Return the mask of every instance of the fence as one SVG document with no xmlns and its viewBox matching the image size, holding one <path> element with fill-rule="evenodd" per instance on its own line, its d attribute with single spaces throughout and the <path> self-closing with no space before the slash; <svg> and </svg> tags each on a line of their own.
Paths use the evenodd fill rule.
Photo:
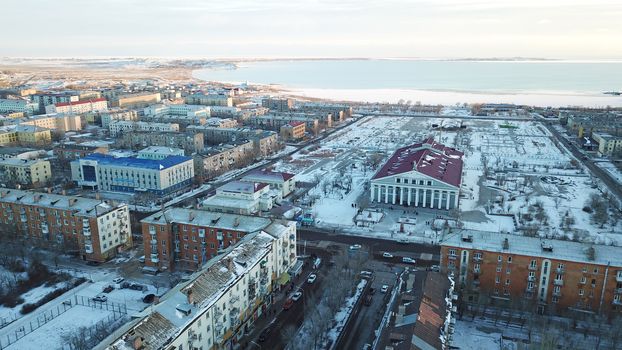
<svg viewBox="0 0 622 350">
<path fill-rule="evenodd" d="M 18 328 L 13 332 L 0 339 L 0 350 L 5 349 L 31 333 L 35 331 L 61 315 L 70 309 L 77 305 L 94 308 L 104 309 L 112 312 L 112 315 L 108 315 L 109 320 L 112 317 L 114 321 L 127 314 L 127 308 L 125 304 L 120 304 L 111 302 L 107 303 L 96 302 L 87 297 L 75 295 L 72 298 L 68 299 L 55 307 L 47 310 L 37 315 L 35 319 L 30 321 L 26 324 Z"/>
</svg>

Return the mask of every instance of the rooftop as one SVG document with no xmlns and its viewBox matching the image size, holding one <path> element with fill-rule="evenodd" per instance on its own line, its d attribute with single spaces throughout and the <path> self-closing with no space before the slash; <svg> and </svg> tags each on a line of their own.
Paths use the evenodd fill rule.
<svg viewBox="0 0 622 350">
<path fill-rule="evenodd" d="M 88 198 L 42 193 L 11 189 L 4 189 L 0 191 L 0 202 L 11 203 L 16 203 L 63 210 L 72 210 L 74 215 L 81 216 L 95 217 L 106 213 L 118 208 L 119 206 L 112 205 L 104 201 Z"/>
<path fill-rule="evenodd" d="M 622 247 L 602 245 L 591 245 L 584 243 L 540 238 L 509 234 L 503 234 L 495 232 L 465 230 L 447 237 L 440 245 L 485 251 L 546 258 L 550 259 L 604 265 L 608 265 L 622 267 Z M 593 247 L 593 257 L 590 252 Z"/>
<path fill-rule="evenodd" d="M 58 103 L 54 105 L 57 107 L 70 106 L 75 105 L 79 105 L 93 103 L 107 101 L 105 98 L 98 98 L 96 99 L 84 100 L 80 101 L 70 102 Z"/>
<path fill-rule="evenodd" d="M 257 170 L 259 171 L 254 171 L 246 175 L 242 180 L 247 181 L 270 182 L 278 181 L 280 182 L 284 182 L 294 177 L 295 175 L 290 173 L 282 172 L 275 172 L 263 170 Z"/>
<path fill-rule="evenodd" d="M 178 156 L 169 156 L 163 159 L 158 160 L 137 158 L 133 157 L 114 157 L 114 156 L 97 153 L 94 153 L 80 159 L 85 160 L 91 160 L 96 161 L 100 164 L 108 165 L 132 167 L 135 168 L 143 168 L 155 170 L 163 170 L 188 161 L 192 161 L 192 157 Z"/>
<path fill-rule="evenodd" d="M 179 208 L 166 208 L 164 212 L 160 211 L 142 220 L 143 223 L 160 224 L 175 223 L 199 226 L 202 227 L 212 227 L 245 232 L 253 232 L 261 230 L 271 224 L 271 219 L 261 217 L 231 214 L 212 212 L 203 210 Z"/>
<path fill-rule="evenodd" d="M 461 182 L 462 171 L 463 163 L 462 159 L 463 153 L 453 148 L 448 147 L 434 141 L 433 138 L 428 138 L 422 142 L 401 148 L 395 151 L 391 157 L 375 175 L 372 179 L 377 179 L 395 175 L 412 171 L 414 170 L 438 180 L 454 186 L 459 187 Z"/>
<path fill-rule="evenodd" d="M 255 182 L 239 181 L 231 181 L 220 187 L 216 190 L 228 192 L 245 193 L 250 194 L 255 193 L 268 186 L 268 184 Z"/>
<path fill-rule="evenodd" d="M 23 159 L 15 157 L 11 157 L 9 158 L 0 158 L 0 165 L 22 166 L 27 167 L 31 166 L 31 165 L 44 162 L 49 163 L 47 160 L 37 159 Z"/>
</svg>

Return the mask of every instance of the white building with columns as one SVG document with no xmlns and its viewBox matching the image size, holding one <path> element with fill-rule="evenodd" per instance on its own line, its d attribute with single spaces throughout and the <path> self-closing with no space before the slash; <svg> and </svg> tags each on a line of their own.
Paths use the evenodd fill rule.
<svg viewBox="0 0 622 350">
<path fill-rule="evenodd" d="M 434 142 L 433 138 L 428 138 L 422 142 L 398 149 L 371 180 L 371 202 L 405 206 L 420 207 L 448 210 L 458 207 L 463 165 L 463 153 L 453 148 Z"/>
</svg>

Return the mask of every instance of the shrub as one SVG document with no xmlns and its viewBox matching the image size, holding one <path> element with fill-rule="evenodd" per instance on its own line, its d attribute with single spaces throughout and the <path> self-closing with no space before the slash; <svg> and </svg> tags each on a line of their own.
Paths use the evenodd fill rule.
<svg viewBox="0 0 622 350">
<path fill-rule="evenodd" d="M 584 206 L 582 209 L 583 211 L 587 213 L 591 213 L 593 212 L 592 208 L 588 206 Z"/>
</svg>

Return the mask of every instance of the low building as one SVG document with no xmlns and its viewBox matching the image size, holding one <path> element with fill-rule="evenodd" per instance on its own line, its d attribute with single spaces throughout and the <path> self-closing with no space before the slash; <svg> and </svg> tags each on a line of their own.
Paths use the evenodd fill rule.
<svg viewBox="0 0 622 350">
<path fill-rule="evenodd" d="M 264 229 L 243 239 L 236 246 L 211 260 L 199 271 L 192 276 L 189 281 L 180 283 L 160 299 L 159 303 L 137 315 L 137 319 L 121 328 L 118 335 L 111 336 L 102 345 L 109 349 L 121 350 L 148 349 L 155 350 L 178 349 L 231 349 L 239 347 L 243 336 L 254 329 L 254 323 L 264 315 L 273 303 L 273 296 L 290 278 L 288 271 L 296 262 L 295 251 L 296 235 L 294 222 L 275 222 Z M 195 233 L 194 237 L 200 239 Z"/>
<path fill-rule="evenodd" d="M 272 209 L 274 204 L 280 202 L 282 198 L 280 191 L 271 190 L 268 184 L 262 183 L 239 181 L 232 181 L 217 188 L 215 195 L 204 200 L 201 205 L 203 209 L 218 212 L 247 215 L 252 215 L 261 212 L 266 212 Z"/>
<path fill-rule="evenodd" d="M 305 134 L 305 123 L 300 121 L 292 122 L 285 125 L 281 126 L 280 131 L 281 138 L 285 140 L 299 140 L 304 138 Z"/>
<path fill-rule="evenodd" d="M 269 109 L 273 111 L 284 112 L 288 111 L 294 107 L 294 100 L 289 98 L 263 98 L 262 101 L 262 106 Z"/>
<path fill-rule="evenodd" d="M 108 101 L 104 98 L 97 98 L 99 99 L 88 100 L 84 100 L 72 102 L 64 102 L 46 106 L 44 111 L 48 114 L 56 113 L 71 114 L 80 114 L 84 113 L 93 112 L 104 111 L 108 109 Z"/>
<path fill-rule="evenodd" d="M 8 185 L 12 184 L 17 185 L 24 185 L 30 187 L 39 187 L 44 185 L 52 179 L 51 166 L 50 162 L 46 160 L 38 159 L 2 158 L 0 158 L 0 178 L 3 184 Z"/>
<path fill-rule="evenodd" d="M 185 101 L 187 104 L 196 105 L 216 106 L 233 107 L 233 98 L 229 96 L 225 95 L 215 94 L 209 94 L 197 93 L 185 97 Z"/>
<path fill-rule="evenodd" d="M 94 153 L 86 157 L 71 162 L 72 179 L 80 186 L 91 188 L 95 190 L 121 192 L 148 192 L 156 195 L 165 196 L 184 190 L 191 185 L 194 177 L 194 170 L 192 158 L 181 156 L 170 156 L 161 160 L 145 159 L 130 157 L 117 157 Z"/>
<path fill-rule="evenodd" d="M 119 134 L 132 133 L 135 131 L 144 131 L 167 132 L 179 132 L 179 124 L 173 123 L 167 123 L 147 122 L 141 121 L 137 122 L 129 121 L 112 121 L 109 125 L 109 131 L 111 136 L 114 137 L 118 136 Z"/>
<path fill-rule="evenodd" d="M 448 273 L 453 272 L 463 301 L 474 303 L 485 303 L 494 298 L 496 304 L 508 307 L 522 307 L 526 310 L 540 313 L 555 314 L 570 312 L 603 314 L 613 317 L 622 312 L 622 248 L 618 247 L 539 238 L 479 231 L 461 231 L 449 235 L 441 242 L 441 271 Z"/>
<path fill-rule="evenodd" d="M 131 108 L 142 107 L 149 105 L 149 104 L 160 103 L 161 99 L 160 93 L 144 92 L 145 93 L 114 95 L 111 99 L 111 107 L 127 108 Z"/>
<path fill-rule="evenodd" d="M 0 189 L 0 223 L 5 226 L 3 233 L 12 235 L 16 238 L 26 238 L 23 242 L 28 245 L 34 246 L 39 245 L 55 247 L 64 252 L 74 251 L 80 254 L 83 260 L 103 262 L 115 256 L 118 252 L 132 247 L 132 241 L 129 210 L 126 204 L 115 204 L 99 200 L 80 197 L 56 195 L 10 189 Z"/>
<path fill-rule="evenodd" d="M 116 142 L 120 147 L 139 149 L 149 146 L 160 146 L 184 149 L 185 155 L 189 156 L 194 154 L 203 152 L 204 148 L 204 135 L 201 133 L 188 131 L 184 132 L 179 132 L 167 131 L 163 132 L 141 131 L 134 131 L 134 132 L 118 135 Z"/>
<path fill-rule="evenodd" d="M 295 191 L 296 185 L 294 177 L 296 175 L 292 174 L 283 172 L 277 172 L 258 170 L 259 171 L 254 171 L 246 175 L 242 178 L 242 181 L 264 183 L 269 184 L 271 188 L 281 190 L 281 197 L 284 198 L 290 194 Z"/>
<path fill-rule="evenodd" d="M 0 99 L 0 113 L 22 112 L 29 115 L 35 114 L 38 110 L 38 104 L 30 102 L 31 101 L 20 99 Z"/>
<path fill-rule="evenodd" d="M 454 149 L 435 142 L 432 137 L 425 140 L 425 141 L 398 149 L 371 179 L 371 201 L 386 204 L 433 208 L 449 210 L 458 207 L 459 196 L 461 184 L 463 163 L 462 159 L 463 153 Z"/>
<path fill-rule="evenodd" d="M 55 156 L 57 156 L 59 160 L 71 161 L 76 159 L 83 158 L 89 155 L 94 153 L 107 154 L 110 148 L 110 144 L 106 142 L 98 141 L 88 141 L 79 143 L 71 141 L 62 143 L 54 147 L 53 151 Z"/>
<path fill-rule="evenodd" d="M 254 144 L 250 141 L 241 141 L 235 143 L 206 148 L 202 154 L 195 156 L 196 174 L 204 179 L 211 179 L 230 170 L 241 168 L 249 164 L 256 158 Z"/>
<path fill-rule="evenodd" d="M 598 156 L 607 156 L 622 155 L 622 136 L 614 136 L 610 134 L 602 132 L 592 132 L 592 137 L 598 144 Z"/>
<path fill-rule="evenodd" d="M 116 110 L 111 110 L 104 112 L 100 114 L 102 127 L 109 130 L 109 126 L 112 121 L 137 121 L 139 120 L 137 111 L 133 110 L 126 110 L 114 109 Z"/>
<path fill-rule="evenodd" d="M 159 160 L 164 159 L 170 156 L 184 156 L 184 149 L 166 147 L 160 146 L 150 146 L 139 151 L 138 157 L 144 159 L 150 159 Z"/>
</svg>

